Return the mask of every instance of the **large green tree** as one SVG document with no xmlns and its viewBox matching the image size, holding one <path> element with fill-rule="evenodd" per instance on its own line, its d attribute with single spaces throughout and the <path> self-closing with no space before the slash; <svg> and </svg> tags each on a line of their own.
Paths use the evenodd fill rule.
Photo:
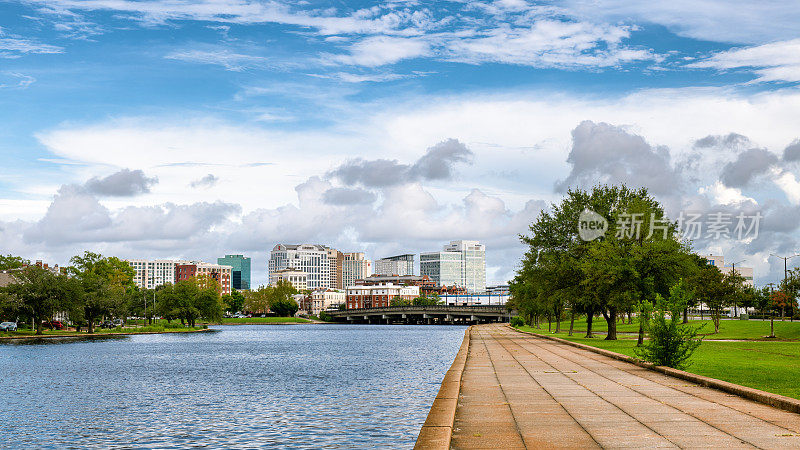
<svg viewBox="0 0 800 450">
<path fill-rule="evenodd" d="M 105 257 L 100 254 L 87 251 L 82 255 L 74 256 L 70 261 L 72 265 L 68 268 L 68 272 L 80 285 L 80 294 L 70 309 L 71 320 L 76 323 L 85 323 L 89 333 L 93 333 L 95 323 L 104 316 L 126 316 L 127 299 L 131 292 L 136 290 L 133 280 L 135 273 L 134 269 L 126 262 L 114 257 Z"/>
<path fill-rule="evenodd" d="M 75 298 L 79 293 L 75 282 L 64 275 L 54 273 L 48 270 L 35 266 L 30 266 L 14 273 L 15 282 L 2 289 L 12 310 L 33 320 L 36 330 L 36 334 L 43 334 L 43 322 L 50 320 L 56 312 L 68 310 L 76 299 Z"/>
<path fill-rule="evenodd" d="M 0 271 L 5 270 L 9 270 L 18 269 L 30 264 L 30 262 L 18 256 L 8 255 L 0 255 Z"/>
<path fill-rule="evenodd" d="M 680 278 L 690 276 L 694 270 L 688 246 L 678 239 L 676 224 L 667 221 L 662 206 L 643 189 L 630 189 L 624 186 L 603 186 L 595 186 L 592 190 L 570 189 L 562 201 L 552 205 L 549 211 L 543 211 L 530 228 L 530 234 L 520 238 L 529 247 L 511 287 L 514 303 L 524 311 L 542 311 L 558 320 L 564 308 L 585 313 L 587 317 L 587 337 L 592 335 L 592 318 L 599 313 L 606 319 L 608 331 L 606 339 L 616 339 L 616 323 L 620 314 L 634 311 L 641 300 L 655 301 L 655 295 L 668 296 L 670 287 Z M 600 237 L 591 241 L 581 238 L 579 220 L 583 211 L 590 211 L 607 220 L 607 231 Z"/>
</svg>

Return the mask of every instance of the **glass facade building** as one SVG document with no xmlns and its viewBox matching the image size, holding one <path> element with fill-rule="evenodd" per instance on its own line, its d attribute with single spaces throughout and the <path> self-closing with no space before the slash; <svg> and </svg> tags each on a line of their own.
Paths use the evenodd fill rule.
<svg viewBox="0 0 800 450">
<path fill-rule="evenodd" d="M 240 255 L 227 255 L 224 257 L 217 259 L 217 264 L 220 265 L 230 266 L 232 268 L 231 283 L 232 288 L 238 290 L 249 290 L 251 285 L 251 258 Z"/>
</svg>

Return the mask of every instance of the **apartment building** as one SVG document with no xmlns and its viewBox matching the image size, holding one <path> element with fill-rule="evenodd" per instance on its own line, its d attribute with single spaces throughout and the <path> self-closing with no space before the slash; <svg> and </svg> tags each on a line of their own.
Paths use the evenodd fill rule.
<svg viewBox="0 0 800 450">
<path fill-rule="evenodd" d="M 380 259 L 375 261 L 374 268 L 374 274 L 379 275 L 386 275 L 388 276 L 395 275 L 399 276 L 414 275 L 414 264 L 415 254 L 404 254 Z"/>
<path fill-rule="evenodd" d="M 134 282 L 139 288 L 146 289 L 153 289 L 167 283 L 173 284 L 176 280 L 176 267 L 180 264 L 188 264 L 192 262 L 184 260 L 157 260 L 129 259 L 125 260 L 135 271 Z"/>
<path fill-rule="evenodd" d="M 182 264 L 176 264 L 175 269 L 175 282 L 186 280 L 196 277 L 208 277 L 215 280 L 219 285 L 221 289 L 220 294 L 225 295 L 231 293 L 232 266 L 228 266 L 201 262 L 190 262 Z"/>
<path fill-rule="evenodd" d="M 389 284 L 371 285 L 357 285 L 346 288 L 346 304 L 348 309 L 384 307 L 388 307 L 393 299 L 399 298 L 408 300 L 412 300 L 420 296 L 420 286 L 401 286 L 388 283 Z"/>
<path fill-rule="evenodd" d="M 371 274 L 372 262 L 365 258 L 365 254 L 362 252 L 355 252 L 351 253 L 343 253 L 342 270 L 342 281 L 345 288 L 356 285 L 356 280 L 365 279 Z"/>
<path fill-rule="evenodd" d="M 307 303 L 307 308 L 308 312 L 315 315 L 319 315 L 323 311 L 336 308 L 341 304 L 346 303 L 346 292 L 339 290 L 329 290 L 317 290 L 312 292 Z"/>
<path fill-rule="evenodd" d="M 293 269 L 305 273 L 307 289 L 327 289 L 331 287 L 330 262 L 328 256 L 329 249 L 321 245 L 309 244 L 292 245 L 286 244 L 278 244 L 271 251 L 268 267 L 270 278 L 275 273 L 282 270 Z"/>
<path fill-rule="evenodd" d="M 484 292 L 486 284 L 485 246 L 477 241 L 460 240 L 452 241 L 439 252 L 420 253 L 420 272 L 422 276 L 427 276 L 438 286 L 456 286 L 464 288 L 470 292 Z"/>
</svg>

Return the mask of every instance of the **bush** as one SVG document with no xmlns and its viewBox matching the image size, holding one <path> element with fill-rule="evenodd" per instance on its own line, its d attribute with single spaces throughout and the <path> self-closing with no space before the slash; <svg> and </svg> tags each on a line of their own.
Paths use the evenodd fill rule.
<svg viewBox="0 0 800 450">
<path fill-rule="evenodd" d="M 524 320 L 519 316 L 515 316 L 513 317 L 512 317 L 510 322 L 511 326 L 516 328 L 519 327 L 524 326 Z"/>
<path fill-rule="evenodd" d="M 333 320 L 332 316 L 330 316 L 327 312 L 323 311 L 321 311 L 319 315 L 319 320 L 326 322 L 332 322 Z"/>
<path fill-rule="evenodd" d="M 670 288 L 670 301 L 667 301 L 660 296 L 656 295 L 656 306 L 648 328 L 650 338 L 648 342 L 635 350 L 636 356 L 654 364 L 679 369 L 686 369 L 688 360 L 701 343 L 702 339 L 697 337 L 701 327 L 693 327 L 682 323 L 681 312 L 687 303 L 686 300 L 689 296 L 682 281 Z M 668 313 L 670 318 L 666 319 Z"/>
</svg>

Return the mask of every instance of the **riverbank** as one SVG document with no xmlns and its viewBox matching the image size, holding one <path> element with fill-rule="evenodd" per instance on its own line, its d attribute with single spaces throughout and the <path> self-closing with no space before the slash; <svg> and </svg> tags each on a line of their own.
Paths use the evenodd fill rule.
<svg viewBox="0 0 800 450">
<path fill-rule="evenodd" d="M 240 325 L 263 324 L 306 324 L 315 323 L 314 321 L 297 317 L 254 317 L 250 318 L 223 318 L 220 324 L 225 325 Z M 324 323 L 323 321 L 318 323 Z"/>
<path fill-rule="evenodd" d="M 146 329 L 137 331 L 136 329 L 122 329 L 122 331 L 112 330 L 114 331 L 98 330 L 94 333 L 56 330 L 46 330 L 43 335 L 38 335 L 33 332 L 13 332 L 8 335 L 0 335 L 0 340 L 29 339 L 66 338 L 85 337 L 96 337 L 119 336 L 157 334 L 209 332 L 214 330 L 202 327 L 188 328 L 167 328 L 159 330 L 153 330 L 151 326 Z"/>
<path fill-rule="evenodd" d="M 688 372 L 793 398 L 800 399 L 800 386 L 797 382 L 797 367 L 800 367 L 800 342 L 792 341 L 761 340 L 745 339 L 755 331 L 748 327 L 737 327 L 737 321 L 726 321 L 720 325 L 720 334 L 731 340 L 711 340 L 707 336 L 690 360 Z M 568 336 L 566 328 L 560 333 L 548 333 L 546 328 L 540 329 L 524 326 L 518 330 L 555 337 L 635 357 L 636 335 L 618 335 L 618 341 L 605 341 L 605 332 L 597 332 L 594 338 L 585 338 L 582 333 L 576 331 L 573 336 Z M 723 334 L 723 326 L 728 326 Z M 742 334 L 737 333 L 737 328 Z"/>
</svg>

